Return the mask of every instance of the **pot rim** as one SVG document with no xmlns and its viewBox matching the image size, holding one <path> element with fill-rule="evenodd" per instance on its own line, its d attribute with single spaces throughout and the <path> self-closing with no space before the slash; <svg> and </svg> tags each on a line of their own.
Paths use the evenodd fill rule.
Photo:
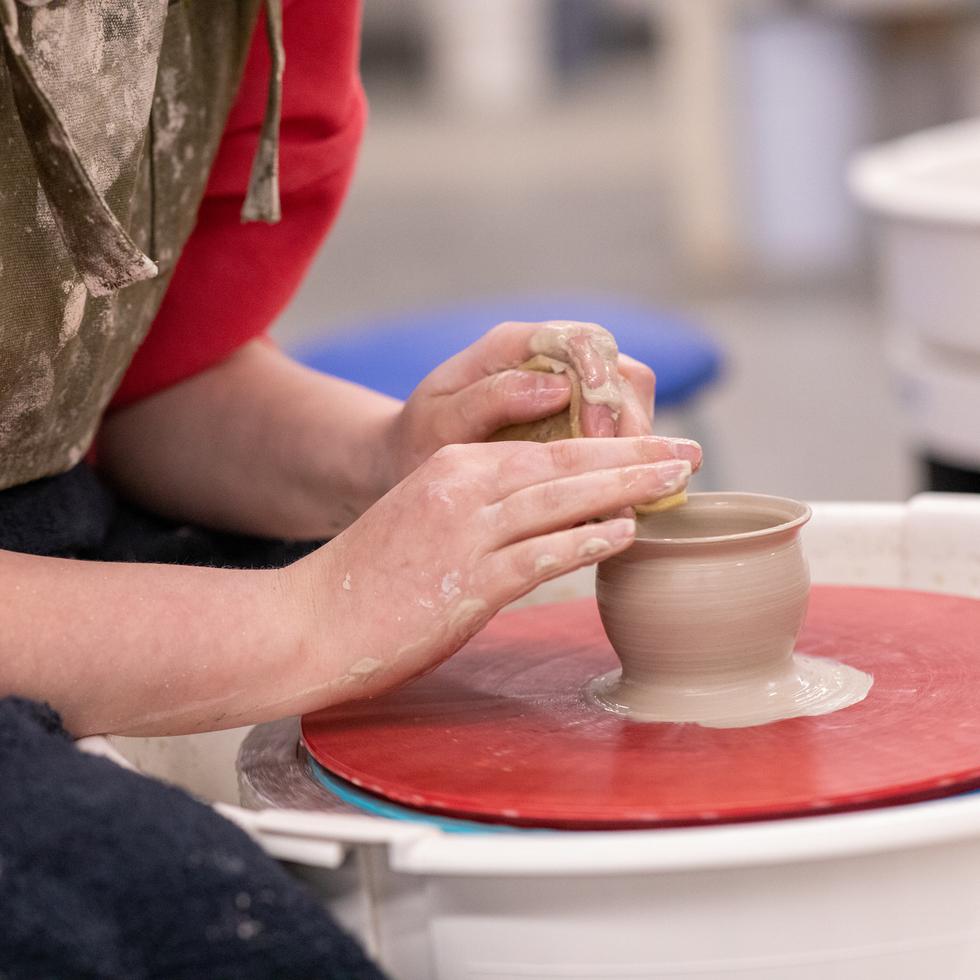
<svg viewBox="0 0 980 980">
<path fill-rule="evenodd" d="M 720 503 L 728 502 L 737 503 L 753 502 L 761 504 L 781 505 L 800 510 L 796 517 L 756 530 L 729 534 L 694 537 L 676 537 L 656 536 L 641 534 L 639 522 L 634 544 L 666 544 L 680 546 L 689 546 L 742 541 L 768 537 L 802 527 L 812 517 L 812 510 L 808 504 L 793 498 L 749 492 L 731 491 L 693 493 L 688 496 L 688 502 L 716 500 Z"/>
</svg>

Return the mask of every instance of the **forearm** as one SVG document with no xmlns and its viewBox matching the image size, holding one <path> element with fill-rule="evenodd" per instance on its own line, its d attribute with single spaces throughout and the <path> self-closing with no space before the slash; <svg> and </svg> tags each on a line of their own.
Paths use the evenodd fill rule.
<svg viewBox="0 0 980 980">
<path fill-rule="evenodd" d="M 161 514 L 238 532 L 302 539 L 325 537 L 337 533 L 390 488 L 388 462 L 379 451 L 385 432 L 401 404 L 358 386 L 305 369 L 263 342 L 252 342 L 219 366 L 108 416 L 99 438 L 99 463 L 102 470 L 126 495 Z"/>
<path fill-rule="evenodd" d="M 62 715 L 68 729 L 77 736 L 95 733 L 167 734 L 234 727 L 313 708 L 329 701 L 331 680 L 344 666 L 331 663 L 331 652 L 308 642 L 309 622 L 289 572 L 239 571 L 173 566 L 85 562 L 0 552 L 0 590 L 5 597 L 0 635 L 0 695 L 13 694 L 50 702 Z"/>
</svg>

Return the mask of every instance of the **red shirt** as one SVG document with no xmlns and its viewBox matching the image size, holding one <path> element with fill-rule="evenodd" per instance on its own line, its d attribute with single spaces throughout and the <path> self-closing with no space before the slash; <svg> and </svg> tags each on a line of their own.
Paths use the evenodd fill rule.
<svg viewBox="0 0 980 980">
<path fill-rule="evenodd" d="M 286 0 L 284 7 L 284 42 L 286 54 L 280 139 L 280 190 L 283 220 L 276 225 L 241 223 L 239 216 L 265 110 L 269 72 L 269 52 L 261 19 L 253 39 L 241 86 L 220 144 L 194 230 L 187 242 L 151 331 L 137 352 L 113 400 L 112 407 L 124 406 L 198 373 L 224 359 L 248 341 L 265 333 L 295 292 L 337 214 L 349 184 L 366 115 L 366 105 L 358 71 L 360 0 Z"/>
</svg>

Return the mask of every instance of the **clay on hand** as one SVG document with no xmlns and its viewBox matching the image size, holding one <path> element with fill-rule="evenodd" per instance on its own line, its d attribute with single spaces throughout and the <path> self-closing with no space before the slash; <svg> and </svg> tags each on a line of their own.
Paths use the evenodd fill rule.
<svg viewBox="0 0 980 980">
<path fill-rule="evenodd" d="M 549 579 L 614 555 L 633 544 L 637 525 L 630 517 L 593 521 L 602 514 L 616 514 L 644 500 L 677 492 L 700 461 L 700 448 L 688 442 L 649 436 L 575 440 L 550 446 L 527 443 L 474 443 L 441 448 L 329 543 L 284 571 L 290 594 L 300 597 L 297 607 L 307 641 L 288 707 L 295 713 L 380 694 L 432 668 L 456 651 L 502 607 Z"/>
<path fill-rule="evenodd" d="M 524 441 L 546 443 L 558 440 L 584 437 L 582 422 L 582 409 L 583 397 L 581 380 L 572 365 L 555 357 L 544 354 L 537 354 L 519 366 L 519 370 L 565 374 L 571 385 L 571 394 L 568 407 L 562 411 L 539 420 L 506 426 L 500 429 L 491 436 L 489 441 Z M 633 506 L 638 515 L 651 514 L 685 504 L 687 498 L 686 489 L 661 499 Z M 619 401 L 614 405 L 608 405 L 617 414 Z"/>
</svg>

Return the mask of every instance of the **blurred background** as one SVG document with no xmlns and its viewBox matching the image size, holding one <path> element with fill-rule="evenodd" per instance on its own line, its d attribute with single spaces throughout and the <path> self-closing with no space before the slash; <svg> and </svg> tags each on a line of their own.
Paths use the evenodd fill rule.
<svg viewBox="0 0 980 980">
<path fill-rule="evenodd" d="M 464 300 L 507 302 L 508 296 L 584 294 L 631 301 L 649 310 L 652 332 L 660 315 L 681 319 L 720 352 L 722 376 L 658 422 L 657 429 L 703 438 L 712 463 L 701 484 L 821 499 L 902 499 L 927 483 L 924 456 L 962 470 L 980 469 L 980 453 L 932 446 L 915 424 L 918 394 L 896 375 L 891 308 L 882 281 L 890 223 L 862 208 L 848 187 L 848 167 L 861 148 L 980 113 L 980 15 L 976 3 L 930 0 L 366 0 L 362 68 L 372 112 L 352 193 L 305 286 L 276 328 L 287 347 L 355 328 L 359 322 Z"/>
</svg>

